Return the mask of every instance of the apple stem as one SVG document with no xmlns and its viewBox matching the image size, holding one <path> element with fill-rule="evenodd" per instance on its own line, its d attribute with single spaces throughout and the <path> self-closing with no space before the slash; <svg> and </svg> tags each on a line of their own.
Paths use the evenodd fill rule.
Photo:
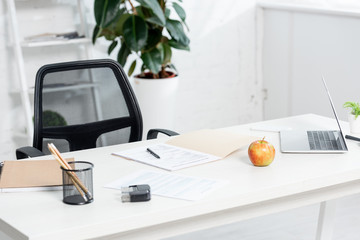
<svg viewBox="0 0 360 240">
<path fill-rule="evenodd" d="M 263 142 L 265 138 L 265 135 L 262 140 Z"/>
</svg>

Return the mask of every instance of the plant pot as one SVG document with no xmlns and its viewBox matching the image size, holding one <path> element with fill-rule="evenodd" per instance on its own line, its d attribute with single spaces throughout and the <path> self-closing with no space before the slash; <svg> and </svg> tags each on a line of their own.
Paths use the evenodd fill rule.
<svg viewBox="0 0 360 240">
<path fill-rule="evenodd" d="M 356 133 L 356 134 L 360 133 L 360 116 L 355 119 L 355 115 L 351 114 L 349 114 L 348 117 L 349 122 L 350 126 L 350 132 L 352 133 Z"/>
<path fill-rule="evenodd" d="M 133 88 L 140 107 L 143 119 L 143 138 L 144 140 L 149 129 L 158 128 L 163 128 L 167 129 L 174 130 L 174 125 L 176 97 L 177 93 L 179 78 L 178 76 L 174 76 L 176 77 L 161 79 L 150 79 L 134 77 L 133 80 Z"/>
</svg>

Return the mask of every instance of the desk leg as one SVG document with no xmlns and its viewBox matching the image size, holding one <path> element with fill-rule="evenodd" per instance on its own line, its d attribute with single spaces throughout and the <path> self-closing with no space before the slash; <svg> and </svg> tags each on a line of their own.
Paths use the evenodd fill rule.
<svg viewBox="0 0 360 240">
<path fill-rule="evenodd" d="M 325 201 L 320 203 L 320 210 L 319 214 L 317 232 L 316 236 L 316 240 L 328 240 L 332 239 L 333 230 L 334 226 L 335 218 L 336 204 L 336 200 L 331 200 L 329 201 Z"/>
</svg>

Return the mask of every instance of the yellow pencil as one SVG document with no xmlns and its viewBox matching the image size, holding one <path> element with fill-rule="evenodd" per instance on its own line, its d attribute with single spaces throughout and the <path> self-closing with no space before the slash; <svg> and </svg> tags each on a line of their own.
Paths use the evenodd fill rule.
<svg viewBox="0 0 360 240">
<path fill-rule="evenodd" d="M 74 172 L 70 172 L 66 171 L 67 173 L 70 177 L 74 185 L 77 189 L 84 199 L 86 201 L 87 201 L 92 199 L 92 196 L 88 189 L 86 187 L 81 181 L 78 177 Z M 57 149 L 54 144 L 50 143 L 48 145 L 49 150 L 62 167 L 63 168 L 67 170 L 72 170 L 71 166 L 68 164 L 66 160 L 62 157 L 60 153 Z M 85 192 L 85 196 L 84 194 Z"/>
</svg>

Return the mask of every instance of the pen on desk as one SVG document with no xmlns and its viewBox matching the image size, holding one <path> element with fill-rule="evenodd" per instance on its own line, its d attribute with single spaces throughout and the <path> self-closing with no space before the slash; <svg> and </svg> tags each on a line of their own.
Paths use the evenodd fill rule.
<svg viewBox="0 0 360 240">
<path fill-rule="evenodd" d="M 149 148 L 145 149 L 152 155 L 157 158 L 160 159 L 160 156 L 154 152 Z"/>
<path fill-rule="evenodd" d="M 360 138 L 348 135 L 345 135 L 345 138 L 357 141 L 360 141 Z"/>
</svg>

